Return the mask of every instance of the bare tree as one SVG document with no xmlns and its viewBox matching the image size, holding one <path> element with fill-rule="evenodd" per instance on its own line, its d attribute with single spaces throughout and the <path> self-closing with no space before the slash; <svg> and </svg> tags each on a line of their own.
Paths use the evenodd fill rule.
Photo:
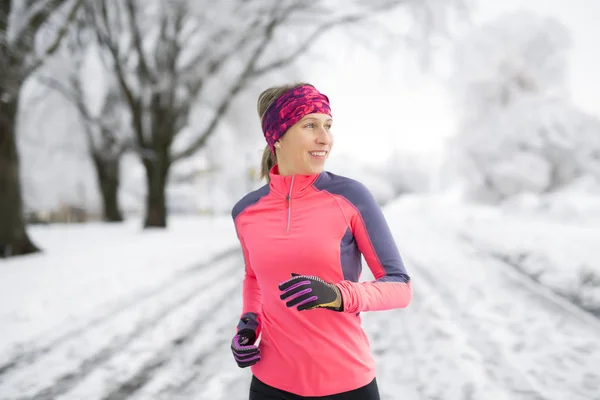
<svg viewBox="0 0 600 400">
<path fill-rule="evenodd" d="M 75 106 L 81 119 L 87 144 L 88 152 L 94 166 L 103 206 L 103 220 L 109 222 L 123 222 L 123 215 L 118 201 L 120 164 L 123 155 L 132 148 L 132 144 L 129 125 L 124 119 L 122 110 L 127 108 L 119 87 L 115 84 L 108 83 L 102 100 L 102 104 L 98 112 L 93 111 L 85 91 L 85 83 L 82 76 L 84 62 L 87 51 L 95 46 L 94 40 L 88 36 L 89 30 L 79 21 L 72 26 L 65 46 L 70 62 L 70 68 L 67 74 L 66 82 L 52 76 L 41 76 L 37 79 L 42 83 L 55 90 Z"/>
<path fill-rule="evenodd" d="M 44 2 L 31 0 L 18 1 L 10 0 L 0 0 L 0 7 L 0 220 L 0 257 L 20 255 L 39 251 L 38 247 L 31 241 L 26 231 L 23 213 L 22 196 L 19 169 L 19 160 L 16 142 L 16 125 L 21 89 L 26 79 L 44 63 L 45 59 L 56 51 L 67 30 L 67 26 L 73 19 L 82 3 L 80 0 L 49 0 Z M 45 48 L 41 50 L 36 45 L 38 34 L 43 29 L 48 32 L 51 40 L 47 42 Z M 48 26 L 51 19 L 56 26 Z"/>
<path fill-rule="evenodd" d="M 86 8 L 90 25 L 94 26 L 98 40 L 111 60 L 113 69 L 130 110 L 135 142 L 140 149 L 147 179 L 147 193 L 145 227 L 166 227 L 166 208 L 165 189 L 172 164 L 198 153 L 215 133 L 233 101 L 242 91 L 259 78 L 290 65 L 309 50 L 319 38 L 336 27 L 354 25 L 378 13 L 384 12 L 405 4 L 423 4 L 422 0 L 394 0 L 363 2 L 346 2 L 334 5 L 332 1 L 252 1 L 240 0 L 215 3 L 181 0 L 158 2 L 131 0 L 116 0 L 109 3 L 105 0 L 90 0 Z M 190 115 L 198 105 L 204 106 L 205 117 L 202 127 L 189 126 Z"/>
</svg>

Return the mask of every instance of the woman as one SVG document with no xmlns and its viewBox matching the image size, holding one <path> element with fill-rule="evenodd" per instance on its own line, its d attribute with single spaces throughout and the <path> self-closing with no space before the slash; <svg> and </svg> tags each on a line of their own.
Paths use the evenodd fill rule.
<svg viewBox="0 0 600 400">
<path fill-rule="evenodd" d="M 288 400 L 305 398 L 379 400 L 374 361 L 367 337 L 361 326 L 360 312 L 403 308 L 409 304 L 412 294 L 411 283 L 383 214 L 369 191 L 360 182 L 324 171 L 324 166 L 333 146 L 331 111 L 328 98 L 311 85 L 303 84 L 268 88 L 258 98 L 258 111 L 267 145 L 264 152 L 261 171 L 268 184 L 244 196 L 233 208 L 232 215 L 245 259 L 245 275 L 243 287 L 243 310 L 231 348 L 237 363 L 242 368 L 252 366 L 251 400 Z M 361 253 L 365 258 L 376 282 L 358 282 L 361 271 Z M 260 334 L 260 346 L 254 344 Z"/>
</svg>

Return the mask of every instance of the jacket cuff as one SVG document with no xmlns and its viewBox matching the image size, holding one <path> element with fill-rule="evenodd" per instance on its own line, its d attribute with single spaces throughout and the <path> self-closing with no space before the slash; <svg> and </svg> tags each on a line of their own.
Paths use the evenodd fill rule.
<svg viewBox="0 0 600 400">
<path fill-rule="evenodd" d="M 257 337 L 259 336 L 260 332 L 260 323 L 258 314 L 250 312 L 243 314 L 240 318 L 240 320 L 237 326 L 237 330 L 238 332 L 244 329 L 250 330 L 254 331 Z"/>
<path fill-rule="evenodd" d="M 343 312 L 352 313 L 359 312 L 358 307 L 358 303 L 355 298 L 353 287 L 351 282 L 345 280 L 340 282 L 336 283 L 337 288 L 339 289 L 342 297 L 343 307 Z"/>
</svg>

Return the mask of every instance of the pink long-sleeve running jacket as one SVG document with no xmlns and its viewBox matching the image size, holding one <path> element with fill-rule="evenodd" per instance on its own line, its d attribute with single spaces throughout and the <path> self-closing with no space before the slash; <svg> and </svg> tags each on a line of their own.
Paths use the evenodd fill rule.
<svg viewBox="0 0 600 400">
<path fill-rule="evenodd" d="M 280 176 L 275 165 L 270 172 L 271 182 L 243 197 L 232 210 L 236 231 L 243 250 L 245 265 L 242 315 L 256 314 L 259 321 L 261 360 L 251 367 L 254 375 L 268 385 L 302 396 L 324 396 L 356 389 L 372 381 L 376 370 L 368 339 L 361 326 L 360 312 L 406 308 L 412 297 L 411 282 L 382 211 L 367 188 L 357 181 L 328 172 L 312 175 Z M 299 311 L 295 308 L 288 308 L 280 298 L 279 284 L 291 278 L 291 273 L 317 276 L 340 287 L 345 311 L 337 312 L 326 309 Z M 361 253 L 376 280 L 367 282 L 359 282 L 362 268 Z"/>
</svg>

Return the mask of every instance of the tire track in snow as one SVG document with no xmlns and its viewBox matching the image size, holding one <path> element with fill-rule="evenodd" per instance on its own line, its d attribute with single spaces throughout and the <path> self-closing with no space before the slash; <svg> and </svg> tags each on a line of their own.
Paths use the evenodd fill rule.
<svg viewBox="0 0 600 400">
<path fill-rule="evenodd" d="M 600 346 L 597 341 L 598 333 L 595 323 L 589 324 L 591 317 L 572 305 L 538 289 L 515 271 L 508 271 L 507 266 L 489 256 L 482 257 L 482 251 L 459 237 L 459 230 L 449 224 L 442 224 L 439 219 L 429 219 L 410 220 L 408 216 L 403 222 L 404 231 L 397 231 L 397 235 L 406 247 L 411 249 L 410 259 L 419 260 L 416 264 L 419 271 L 431 271 L 430 278 L 453 306 L 459 324 L 479 336 L 478 349 L 489 361 L 488 370 L 496 379 L 506 380 L 516 395 L 531 388 L 517 386 L 525 378 L 531 384 L 534 391 L 548 399 L 589 399 L 600 390 L 600 378 L 597 372 L 597 366 L 600 361 Z M 502 372 L 501 365 L 521 374 Z M 436 251 L 430 251 L 431 243 Z"/>
<path fill-rule="evenodd" d="M 410 259 L 410 263 L 413 274 L 424 281 L 438 295 L 446 310 L 450 312 L 451 319 L 464 334 L 468 338 L 467 342 L 471 348 L 477 352 L 480 358 L 482 369 L 488 381 L 493 382 L 499 387 L 509 389 L 506 399 L 541 400 L 547 399 L 542 393 L 541 388 L 529 379 L 504 356 L 503 352 L 494 341 L 490 339 L 486 332 L 482 331 L 478 321 L 469 316 L 455 297 L 452 290 L 433 276 L 423 265 Z M 465 387 L 463 398 L 470 398 L 470 390 Z"/>
<path fill-rule="evenodd" d="M 410 259 L 417 259 L 416 268 L 422 272 L 435 271 L 435 276 L 429 275 L 429 279 L 453 308 L 458 323 L 475 336 L 477 348 L 485 357 L 488 374 L 505 383 L 517 396 L 532 390 L 535 395 L 550 399 L 589 399 L 600 390 L 600 378 L 596 372 L 600 356 L 600 347 L 597 342 L 598 329 L 589 323 L 591 318 L 581 319 L 582 311 L 550 294 L 541 294 L 537 287 L 525 283 L 516 271 L 507 272 L 507 267 L 491 257 L 481 257 L 481 251 L 457 237 L 457 232 L 432 222 L 427 233 L 422 228 L 411 231 L 411 237 L 403 236 L 403 241 L 416 249 L 423 248 L 426 239 L 419 237 L 423 233 L 436 244 L 436 252 L 412 252 Z M 521 386 L 525 381 L 531 386 Z"/>
<path fill-rule="evenodd" d="M 159 350 L 137 370 L 137 372 L 101 398 L 104 400 L 119 400 L 131 397 L 143 388 L 146 384 L 150 382 L 161 369 L 167 367 L 170 361 L 175 357 L 177 353 L 183 353 L 190 350 L 193 345 L 194 339 L 198 339 L 202 340 L 207 334 L 215 330 L 206 324 L 210 314 L 219 313 L 225 303 L 241 290 L 241 280 L 230 288 L 219 298 L 214 301 L 215 305 L 220 306 L 216 309 L 210 308 L 198 316 L 185 331 Z M 215 353 L 223 342 L 230 342 L 222 336 L 198 355 L 195 364 L 201 363 L 202 359 L 209 357 Z M 191 378 L 195 379 L 198 375 L 192 374 Z M 226 326 L 219 326 L 220 330 Z"/>
<path fill-rule="evenodd" d="M 198 351 L 193 345 L 190 346 L 195 355 L 187 370 L 178 372 L 182 373 L 170 382 L 168 386 L 163 387 L 156 398 L 166 399 L 183 398 L 189 397 L 184 394 L 196 386 L 205 387 L 207 382 L 216 376 L 221 375 L 224 371 L 235 374 L 236 365 L 230 351 L 230 345 L 233 333 L 228 335 L 222 332 L 234 331 L 235 321 L 228 320 L 225 324 L 216 327 L 209 330 L 208 334 L 218 338 L 208 346 Z M 190 398 L 208 398 L 199 396 L 197 392 L 192 389 L 193 393 L 189 395 Z M 229 390 L 230 386 L 227 384 L 222 385 Z M 227 315 L 235 315 L 239 313 L 230 313 Z"/>
<path fill-rule="evenodd" d="M 430 280 L 426 272 L 422 273 L 423 268 L 404 255 L 413 281 L 413 298 L 408 308 L 404 310 L 394 310 L 372 313 L 367 320 L 368 331 L 376 330 L 379 334 L 373 335 L 373 347 L 375 354 L 379 353 L 378 376 L 382 400 L 395 400 L 400 392 L 408 400 L 434 399 L 463 400 L 489 399 L 500 400 L 513 400 L 518 398 L 500 382 L 486 372 L 487 361 L 478 347 L 474 345 L 474 334 L 456 321 L 455 308 Z M 523 399 L 536 399 L 524 395 Z"/>
<path fill-rule="evenodd" d="M 569 314 L 580 321 L 589 325 L 593 328 L 600 330 L 600 314 L 587 309 L 580 304 L 575 302 L 567 296 L 552 289 L 541 283 L 532 276 L 526 272 L 524 268 L 517 262 L 511 259 L 509 255 L 496 252 L 482 244 L 477 242 L 473 237 L 461 231 L 457 236 L 477 252 L 481 258 L 490 258 L 508 267 L 507 278 L 511 279 L 514 283 L 529 291 L 551 307 L 554 307 L 557 311 Z"/>
<path fill-rule="evenodd" d="M 203 384 L 221 373 L 221 370 L 211 366 L 211 362 L 216 361 L 213 359 L 221 359 L 222 355 L 226 356 L 225 366 L 231 369 L 238 368 L 234 361 L 233 357 L 230 352 L 231 335 L 226 336 L 221 336 L 213 345 L 214 347 L 197 353 L 193 363 L 194 368 L 192 372 L 187 374 L 185 378 L 176 384 L 161 393 L 165 399 L 169 399 L 186 392 L 191 387 L 195 384 L 201 383 Z M 226 384 L 225 387 L 230 388 L 230 384 Z M 232 326 L 229 323 L 227 327 Z"/>
<path fill-rule="evenodd" d="M 155 380 L 149 383 L 156 387 L 140 393 L 138 397 L 133 397 L 132 400 L 137 399 L 141 400 L 147 398 L 168 400 L 179 399 L 215 399 L 219 398 L 230 399 L 232 394 L 232 382 L 239 381 L 238 371 L 229 347 L 232 335 L 223 334 L 223 329 L 231 329 L 234 324 L 230 321 L 225 325 L 218 328 L 218 339 L 199 351 L 194 344 L 190 343 L 189 349 L 193 352 L 194 356 L 187 368 L 182 371 L 182 366 L 171 366 L 172 370 L 168 371 L 169 366 L 165 366 L 164 370 L 165 376 L 155 376 Z M 214 394 L 206 395 L 205 390 L 215 376 L 219 380 L 218 384 L 228 395 L 224 397 L 215 397 Z M 229 375 L 235 375 L 233 381 L 224 378 Z M 164 381 L 167 376 L 173 379 L 168 382 Z M 106 400 L 117 400 L 115 399 L 102 399 Z M 156 386 L 161 386 L 157 390 Z"/>
<path fill-rule="evenodd" d="M 189 366 L 181 365 L 171 370 L 170 374 L 161 377 L 162 383 L 157 379 L 157 383 L 160 389 L 134 400 L 142 400 L 149 398 L 166 400 L 183 399 L 239 400 L 247 398 L 250 381 L 251 373 L 249 368 L 241 369 L 236 365 L 230 350 L 230 343 L 235 330 L 236 318 L 225 318 L 205 332 L 208 336 L 215 338 L 210 347 L 192 346 L 191 354 L 195 354 Z M 223 312 L 225 316 L 238 316 L 242 306 L 241 295 L 230 299 L 224 306 Z M 243 280 L 243 275 L 239 275 L 239 282 Z"/>
<path fill-rule="evenodd" d="M 417 356 L 413 336 L 407 326 L 419 297 L 414 295 L 408 309 L 398 310 L 389 310 L 362 314 L 363 318 L 362 325 L 368 337 L 377 367 L 377 377 L 381 400 L 395 400 L 400 392 L 404 400 L 417 400 L 423 398 L 419 390 L 421 382 L 418 371 Z"/>
<path fill-rule="evenodd" d="M 178 280 L 182 285 L 189 284 L 190 288 L 184 291 L 176 284 L 171 284 L 171 291 L 176 294 L 175 300 L 164 302 L 160 295 L 169 293 L 169 291 L 158 290 L 154 296 L 145 297 L 146 301 L 156 301 L 160 304 L 158 311 L 152 312 L 150 316 L 143 316 L 137 326 L 131 328 L 122 336 L 116 336 L 105 346 L 99 349 L 93 349 L 93 354 L 82 359 L 72 361 L 67 371 L 63 371 L 50 385 L 38 390 L 34 394 L 18 397 L 19 400 L 33 399 L 38 400 L 54 399 L 60 395 L 66 393 L 114 356 L 120 353 L 133 343 L 141 336 L 159 326 L 161 322 L 200 296 L 219 279 L 225 279 L 238 268 L 240 261 L 236 257 L 230 266 L 220 269 L 214 269 L 216 275 L 207 280 L 195 274 L 193 277 L 200 280 L 200 283 L 190 280 L 186 281 L 183 277 Z M 63 343 L 63 345 L 48 351 L 48 357 L 57 352 L 63 352 L 68 359 L 69 353 L 68 343 Z M 223 253 L 217 258 L 222 265 L 226 260 L 235 255 L 240 255 L 239 251 Z M 81 333 L 81 335 L 89 334 L 93 330 L 102 331 L 103 327 L 100 323 Z M 14 372 L 23 372 L 26 378 L 31 365 L 27 365 Z M 211 263 L 203 263 L 201 270 L 210 265 L 215 266 L 214 258 Z M 116 317 L 107 320 L 109 324 L 116 321 Z M 124 313 L 120 318 L 131 317 Z M 76 341 L 79 337 L 74 337 L 72 341 Z"/>
<path fill-rule="evenodd" d="M 539 336 L 539 342 L 548 341 L 547 347 L 539 349 L 540 354 L 547 353 L 543 360 L 532 366 L 527 371 L 531 377 L 539 382 L 539 386 L 545 388 L 555 385 L 555 391 L 547 389 L 547 396 L 555 396 L 556 389 L 569 390 L 564 394 L 572 398 L 591 399 L 600 400 L 600 396 L 595 395 L 600 391 L 600 374 L 597 367 L 600 362 L 600 347 L 597 338 L 600 333 L 600 319 L 565 297 L 558 294 L 546 286 L 536 281 L 526 274 L 519 271 L 512 265 L 490 253 L 487 249 L 478 247 L 476 242 L 463 232 L 457 232 L 457 237 L 478 260 L 484 261 L 486 266 L 491 267 L 490 271 L 500 278 L 503 286 L 512 289 L 519 304 L 538 304 L 541 309 L 549 312 L 536 316 L 541 319 L 549 317 L 554 320 L 551 325 L 546 327 L 542 334 L 548 335 L 549 339 L 544 336 Z M 516 346 L 531 349 L 535 347 L 529 327 L 512 325 L 512 331 L 521 335 L 521 342 Z M 560 342 L 549 343 L 555 338 L 551 336 L 560 337 Z M 533 317 L 529 319 L 534 325 L 537 321 Z M 506 314 L 508 307 L 504 306 L 502 312 Z M 519 296 L 526 300 L 519 301 Z M 537 309 L 531 307 L 532 311 Z"/>
<path fill-rule="evenodd" d="M 4 375 L 17 368 L 34 363 L 41 357 L 57 347 L 70 340 L 79 336 L 84 332 L 94 328 L 114 318 L 121 313 L 125 312 L 136 306 L 142 302 L 152 298 L 168 290 L 190 276 L 201 272 L 210 266 L 236 254 L 240 250 L 236 247 L 232 247 L 221 252 L 210 259 L 201 263 L 177 272 L 167 281 L 133 295 L 131 298 L 120 303 L 105 312 L 82 325 L 71 328 L 43 344 L 38 343 L 40 340 L 21 346 L 29 350 L 21 351 L 9 360 L 0 365 L 0 383 L 2 383 Z"/>
</svg>

